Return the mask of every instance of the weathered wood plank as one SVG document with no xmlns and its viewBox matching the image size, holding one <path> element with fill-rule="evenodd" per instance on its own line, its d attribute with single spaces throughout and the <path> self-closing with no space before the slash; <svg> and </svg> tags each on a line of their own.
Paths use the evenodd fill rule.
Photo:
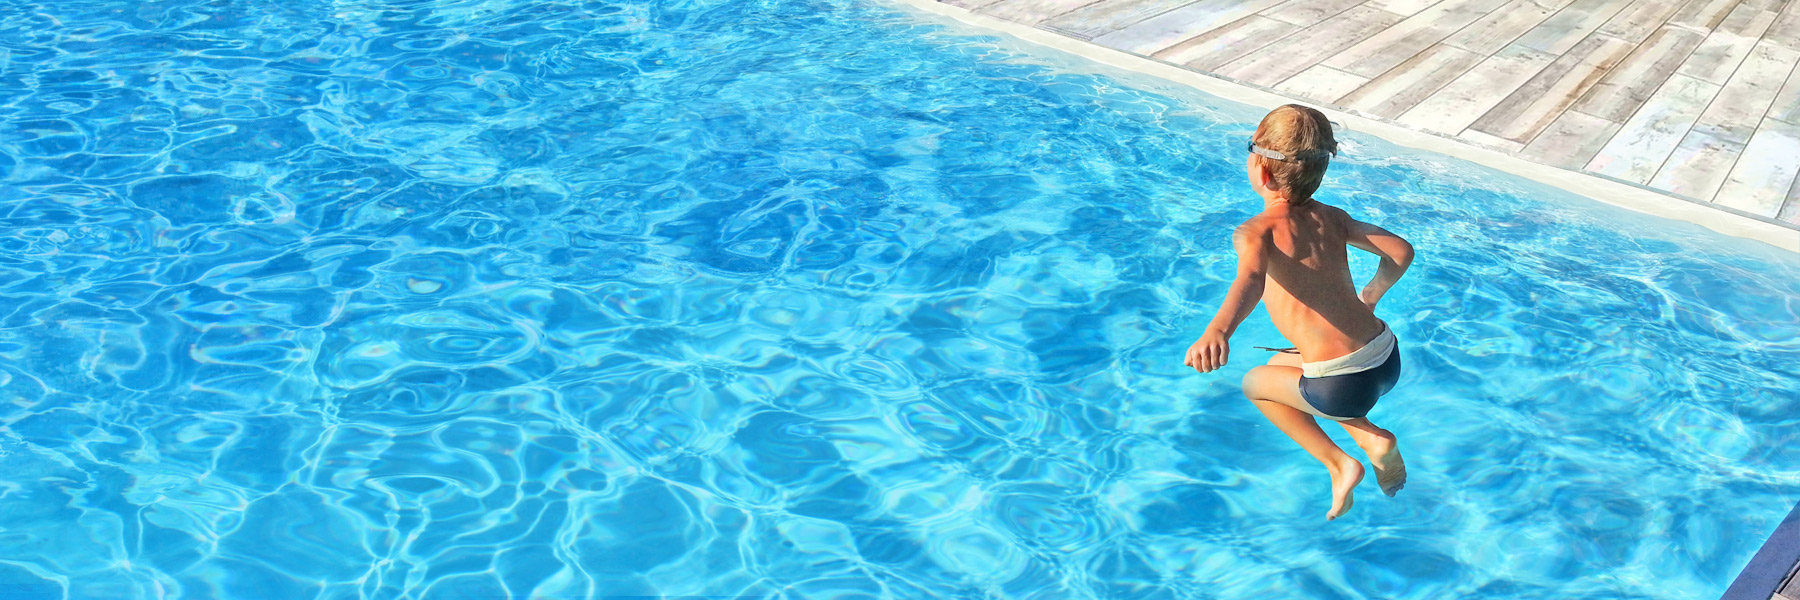
<svg viewBox="0 0 1800 600">
<path fill-rule="evenodd" d="M 1374 78 L 1395 67 L 1499 7 L 1506 0 L 1445 0 L 1327 59 L 1323 64 L 1344 71 L 1370 78 Z"/>
<path fill-rule="evenodd" d="M 1717 84 L 1725 83 L 1754 46 L 1759 38 L 1776 16 L 1773 11 L 1753 10 L 1747 5 L 1742 5 L 1701 43 L 1676 72 Z"/>
<path fill-rule="evenodd" d="M 1093 43 L 1142 55 L 1148 55 L 1279 4 L 1285 0 L 1201 0 L 1110 33 L 1092 38 Z"/>
<path fill-rule="evenodd" d="M 1320 65 L 1316 65 L 1276 86 L 1277 90 L 1323 104 L 1335 104 L 1337 99 L 1368 82 L 1366 78 Z"/>
<path fill-rule="evenodd" d="M 1439 4 L 1443 0 L 1369 0 L 1364 6 L 1383 10 L 1404 16 L 1413 16 L 1424 10 Z"/>
<path fill-rule="evenodd" d="M 1552 63 L 1474 123 L 1470 128 L 1503 138 L 1525 143 L 1530 142 L 1619 62 L 1634 46 L 1628 42 L 1596 34 L 1591 36 Z"/>
<path fill-rule="evenodd" d="M 1471 129 L 1459 133 L 1458 138 L 1472 144 L 1509 154 L 1515 154 L 1523 150 L 1525 144 L 1491 135 Z"/>
<path fill-rule="evenodd" d="M 976 11 L 982 14 L 1014 22 L 1033 25 L 1093 4 L 1098 0 L 1002 0 Z"/>
<path fill-rule="evenodd" d="M 1715 203 L 1760 215 L 1774 217 L 1778 215 L 1800 171 L 1800 162 L 1792 158 L 1800 155 L 1800 125 L 1775 121 L 1765 123 L 1751 139 L 1715 198 Z"/>
<path fill-rule="evenodd" d="M 1654 94 L 1586 166 L 1586 170 L 1637 183 L 1647 183 L 1662 166 L 1719 91 L 1721 86 L 1682 75 L 1674 75 Z"/>
<path fill-rule="evenodd" d="M 1698 129 L 1689 132 L 1672 153 L 1649 183 L 1651 187 L 1702 201 L 1710 201 L 1723 183 L 1743 150 L 1744 143 L 1721 140 Z"/>
<path fill-rule="evenodd" d="M 1571 110 L 1564 113 L 1528 145 L 1521 155 L 1542 163 L 1574 170 L 1582 168 L 1620 128 L 1622 124 Z"/>
<path fill-rule="evenodd" d="M 1571 108 L 1623 124 L 1675 71 L 1704 38 L 1701 34 L 1679 27 L 1663 27 L 1640 45 L 1575 104 Z"/>
<path fill-rule="evenodd" d="M 1623 9 L 1598 29 L 1596 33 L 1635 43 L 1642 42 L 1653 32 L 1664 24 L 1684 3 L 1680 0 L 1640 0 Z"/>
<path fill-rule="evenodd" d="M 1195 0 L 1102 0 L 1044 21 L 1042 25 L 1086 39 L 1090 39 L 1113 32 L 1188 4 Z"/>
<path fill-rule="evenodd" d="M 1364 2 L 1364 0 L 1291 0 L 1280 5 L 1263 11 L 1261 15 L 1302 27 L 1311 26 L 1341 13 Z"/>
<path fill-rule="evenodd" d="M 1360 5 L 1337 16 L 1295 33 L 1284 39 L 1281 44 L 1265 47 L 1219 68 L 1216 72 L 1221 75 L 1257 85 L 1272 86 L 1293 76 L 1329 57 L 1399 22 L 1403 18 L 1393 13 Z"/>
<path fill-rule="evenodd" d="M 941 2 L 970 10 L 976 10 L 993 4 L 1001 0 L 940 0 Z"/>
<path fill-rule="evenodd" d="M 1714 30 L 1742 0 L 1691 0 L 1669 19 L 1668 24 L 1706 31 Z"/>
<path fill-rule="evenodd" d="M 1747 0 L 1730 13 L 1720 24 L 1716 30 L 1728 33 L 1756 38 L 1760 38 L 1779 15 L 1779 7 L 1774 9 L 1766 8 L 1761 5 Z"/>
<path fill-rule="evenodd" d="M 1777 218 L 1782 221 L 1795 224 L 1800 225 L 1800 178 L 1797 178 L 1791 188 L 1785 204 Z"/>
<path fill-rule="evenodd" d="M 1567 52 L 1577 44 L 1617 15 L 1632 0 L 1576 0 L 1556 14 L 1522 36 L 1514 43 L 1540 51 L 1559 55 Z"/>
<path fill-rule="evenodd" d="M 1771 108 L 1776 97 L 1784 82 L 1800 62 L 1800 51 L 1786 49 L 1772 43 L 1758 44 L 1702 115 L 1695 127 L 1697 131 L 1702 131 L 1723 141 L 1739 144 L 1745 144 Z"/>
<path fill-rule="evenodd" d="M 1484 55 L 1490 55 L 1499 51 L 1527 32 L 1533 29 L 1568 4 L 1569 0 L 1547 0 L 1541 4 L 1536 0 L 1514 0 L 1454 34 L 1445 40 L 1445 44 Z"/>
<path fill-rule="evenodd" d="M 1800 0 L 1789 0 L 1776 21 L 1765 34 L 1765 38 L 1786 48 L 1800 50 Z"/>
<path fill-rule="evenodd" d="M 1397 121 L 1411 126 L 1456 136 L 1535 75 L 1554 61 L 1555 56 L 1520 46 L 1511 46 L 1488 58 L 1402 115 Z"/>
<path fill-rule="evenodd" d="M 1153 57 L 1197 69 L 1209 71 L 1277 41 L 1299 29 L 1298 26 L 1259 15 L 1252 15 L 1155 53 Z"/>
<path fill-rule="evenodd" d="M 1462 49 L 1440 44 L 1432 47 L 1378 77 L 1340 100 L 1341 105 L 1355 110 L 1388 118 L 1396 118 L 1481 62 L 1485 56 Z"/>
<path fill-rule="evenodd" d="M 1767 114 L 1769 118 L 1780 120 L 1800 125 L 1800 67 L 1796 67 L 1790 74 L 1787 80 L 1771 105 Z"/>
</svg>

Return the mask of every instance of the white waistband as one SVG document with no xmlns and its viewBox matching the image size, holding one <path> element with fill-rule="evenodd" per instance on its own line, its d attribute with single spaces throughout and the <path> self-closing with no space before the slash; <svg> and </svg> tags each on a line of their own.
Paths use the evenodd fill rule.
<svg viewBox="0 0 1800 600">
<path fill-rule="evenodd" d="M 1337 358 L 1315 362 L 1302 362 L 1303 377 L 1316 378 L 1355 373 L 1375 368 L 1384 363 L 1396 346 L 1396 340 L 1391 331 L 1384 325 L 1382 332 L 1365 346 L 1349 354 Z"/>
</svg>

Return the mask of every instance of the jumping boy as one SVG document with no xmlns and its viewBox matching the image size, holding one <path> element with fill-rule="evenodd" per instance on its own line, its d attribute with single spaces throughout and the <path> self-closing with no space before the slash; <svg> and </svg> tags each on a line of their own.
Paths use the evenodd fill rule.
<svg viewBox="0 0 1800 600">
<path fill-rule="evenodd" d="M 1236 228 L 1232 239 L 1239 260 L 1237 274 L 1218 313 L 1187 353 L 1187 364 L 1203 374 L 1222 367 L 1229 357 L 1228 339 L 1261 299 L 1276 327 L 1296 348 L 1278 352 L 1267 365 L 1253 368 L 1243 379 L 1243 392 L 1266 417 L 1329 470 L 1332 482 L 1332 506 L 1326 517 L 1333 520 L 1352 508 L 1352 490 L 1365 476 L 1361 463 L 1341 450 L 1320 427 L 1314 416 L 1338 422 L 1367 454 L 1382 491 L 1391 497 L 1404 486 L 1406 474 L 1395 436 L 1365 418 L 1378 399 L 1395 385 L 1402 365 L 1394 336 L 1372 308 L 1409 267 L 1414 254 L 1409 242 L 1375 225 L 1359 222 L 1340 209 L 1313 200 L 1337 146 L 1328 119 L 1316 109 L 1290 104 L 1277 108 L 1264 117 L 1250 142 L 1247 166 L 1251 186 L 1263 198 L 1263 211 Z M 1353 246 L 1380 256 L 1378 271 L 1358 295 L 1348 268 L 1346 246 Z"/>
</svg>

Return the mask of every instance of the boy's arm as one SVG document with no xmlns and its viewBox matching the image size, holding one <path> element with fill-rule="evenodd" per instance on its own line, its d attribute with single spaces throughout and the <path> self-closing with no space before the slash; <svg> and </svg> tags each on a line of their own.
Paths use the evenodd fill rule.
<svg viewBox="0 0 1800 600">
<path fill-rule="evenodd" d="M 1237 273 L 1227 293 L 1223 304 L 1201 338 L 1189 347 L 1186 364 L 1203 373 L 1215 370 L 1227 363 L 1229 351 L 1228 340 L 1261 299 L 1265 285 L 1264 246 L 1261 229 L 1247 226 L 1241 226 L 1234 232 L 1233 241 L 1238 257 Z"/>
<path fill-rule="evenodd" d="M 1378 270 L 1361 291 L 1360 298 L 1372 309 L 1387 291 L 1393 286 L 1409 267 L 1414 257 L 1413 246 L 1401 237 L 1375 225 L 1358 221 L 1345 215 L 1347 222 L 1347 242 L 1352 246 L 1377 255 L 1380 259 Z"/>
</svg>

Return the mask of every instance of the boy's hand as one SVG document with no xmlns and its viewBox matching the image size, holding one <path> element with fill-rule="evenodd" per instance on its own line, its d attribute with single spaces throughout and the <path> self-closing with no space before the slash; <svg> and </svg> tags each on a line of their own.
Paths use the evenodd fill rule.
<svg viewBox="0 0 1800 600">
<path fill-rule="evenodd" d="M 1218 369 L 1226 364 L 1229 352 L 1228 337 L 1222 332 L 1215 330 L 1209 330 L 1188 349 L 1186 365 L 1195 368 L 1198 372 L 1205 373 Z"/>
</svg>

